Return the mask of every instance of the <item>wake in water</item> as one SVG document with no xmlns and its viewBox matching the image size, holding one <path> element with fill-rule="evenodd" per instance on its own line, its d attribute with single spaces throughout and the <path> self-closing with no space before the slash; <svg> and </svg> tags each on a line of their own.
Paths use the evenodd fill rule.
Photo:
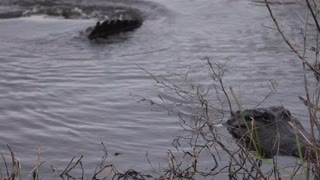
<svg viewBox="0 0 320 180">
<path fill-rule="evenodd" d="M 113 19 L 121 13 L 130 11 L 131 12 L 133 11 L 140 16 L 144 18 L 151 18 L 157 15 L 161 14 L 165 14 L 166 9 L 160 5 L 152 2 L 136 1 L 129 1 L 125 0 L 115 1 L 111 0 L 107 1 L 95 0 L 96 1 L 72 0 L 63 1 L 59 0 L 50 1 L 30 0 L 5 0 L 0 2 L 0 18 L 13 18 L 25 16 L 36 15 L 41 15 L 58 16 L 69 19 L 80 19 L 97 18 L 101 20 L 106 18 Z"/>
<path fill-rule="evenodd" d="M 138 1 L 133 2 L 131 1 L 97 1 L 91 2 L 70 0 L 66 1 L 54 0 L 56 1 L 40 1 L 38 0 L 34 1 L 26 0 L 18 1 L 12 0 L 14 1 L 4 1 L 0 2 L 0 18 L 13 18 L 40 15 L 50 16 L 67 19 L 93 19 L 97 20 L 96 25 L 88 28 L 80 34 L 87 36 L 91 40 L 101 38 L 107 38 L 110 36 L 117 34 L 134 30 L 140 27 L 145 19 L 149 16 L 147 12 L 151 12 L 158 7 L 157 4 Z"/>
</svg>

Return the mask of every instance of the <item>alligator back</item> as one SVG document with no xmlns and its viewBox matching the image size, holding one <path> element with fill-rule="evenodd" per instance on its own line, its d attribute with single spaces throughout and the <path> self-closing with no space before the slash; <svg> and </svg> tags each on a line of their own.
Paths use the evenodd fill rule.
<svg viewBox="0 0 320 180">
<path fill-rule="evenodd" d="M 89 39 L 91 40 L 99 38 L 106 38 L 109 36 L 117 34 L 124 32 L 132 31 L 138 28 L 142 25 L 143 21 L 139 19 L 127 19 L 121 20 L 118 19 L 114 20 L 106 20 L 101 23 L 102 22 L 97 22 L 97 24 L 96 25 L 88 36 Z"/>
</svg>

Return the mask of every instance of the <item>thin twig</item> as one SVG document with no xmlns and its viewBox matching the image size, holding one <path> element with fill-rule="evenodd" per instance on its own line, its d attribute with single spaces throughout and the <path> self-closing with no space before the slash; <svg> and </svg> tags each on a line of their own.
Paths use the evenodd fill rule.
<svg viewBox="0 0 320 180">
<path fill-rule="evenodd" d="M 33 176 L 34 180 L 38 177 L 38 172 L 37 172 L 39 167 L 44 163 L 47 161 L 42 161 L 44 162 L 41 162 L 29 172 L 27 178 L 25 179 L 28 179 L 31 175 L 33 173 L 37 176 Z"/>
<path fill-rule="evenodd" d="M 307 5 L 311 13 L 316 25 L 319 32 L 320 32 L 320 27 L 317 19 L 315 13 L 314 13 L 309 1 L 310 0 L 306 0 Z"/>
<path fill-rule="evenodd" d="M 7 174 L 8 178 L 9 176 L 9 172 L 6 160 L 2 152 L 1 154 L 2 158 L 3 158 L 6 170 Z"/>
<path fill-rule="evenodd" d="M 73 157 L 65 169 L 60 175 L 61 178 L 67 171 L 69 167 L 72 163 L 75 157 Z"/>
<path fill-rule="evenodd" d="M 277 20 L 273 14 L 273 13 L 269 5 L 269 4 L 268 0 L 265 0 L 265 3 L 271 17 L 278 31 L 283 39 L 290 48 L 299 58 L 304 63 L 315 73 L 318 75 L 320 75 L 320 72 L 314 68 L 314 66 L 309 63 L 298 51 L 290 42 L 288 38 L 284 35 L 284 33 L 280 27 L 280 26 Z"/>
<path fill-rule="evenodd" d="M 306 105 L 306 106 L 311 107 L 314 109 L 318 110 L 319 112 L 320 110 L 320 106 L 314 104 L 300 96 L 297 97 Z"/>
<path fill-rule="evenodd" d="M 82 157 L 83 159 L 83 155 L 81 155 L 81 156 L 74 165 L 70 168 L 68 168 L 70 169 L 66 171 L 66 175 L 67 174 L 80 163 L 78 162 L 81 162 Z"/>
</svg>

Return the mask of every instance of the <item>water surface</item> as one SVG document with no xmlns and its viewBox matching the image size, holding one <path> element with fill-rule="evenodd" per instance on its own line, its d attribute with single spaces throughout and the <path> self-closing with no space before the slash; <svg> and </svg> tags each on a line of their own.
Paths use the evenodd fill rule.
<svg viewBox="0 0 320 180">
<path fill-rule="evenodd" d="M 284 105 L 307 126 L 306 110 L 296 97 L 304 94 L 303 80 L 300 62 L 286 47 L 275 30 L 267 28 L 261 25 L 272 26 L 266 7 L 252 5 L 252 1 L 217 0 L 213 1 L 201 0 L 151 0 L 149 1 L 120 1 L 121 7 L 134 7 L 143 12 L 146 19 L 141 29 L 113 38 L 111 43 L 102 44 L 91 42 L 79 33 L 96 23 L 96 19 L 68 19 L 38 15 L 0 20 L 0 136 L 1 152 L 8 154 L 5 145 L 10 144 L 27 172 L 36 165 L 37 145 L 41 145 L 42 159 L 48 162 L 43 167 L 45 173 L 49 173 L 51 164 L 62 169 L 66 166 L 72 157 L 84 155 L 85 168 L 93 170 L 103 154 L 100 142 L 104 141 L 109 153 L 108 162 L 112 162 L 121 170 L 133 168 L 149 172 L 151 169 L 145 157 L 147 151 L 152 162 L 163 167 L 167 162 L 166 151 L 172 148 L 171 143 L 173 138 L 183 133 L 176 116 L 168 116 L 165 111 L 153 111 L 149 104 L 136 102 L 140 101 L 136 95 L 155 99 L 159 93 L 166 94 L 155 86 L 155 82 L 141 67 L 157 75 L 164 75 L 168 78 L 173 78 L 177 74 L 184 74 L 191 68 L 192 79 L 205 85 L 209 85 L 211 81 L 207 71 L 207 66 L 203 58 L 208 57 L 214 62 L 227 62 L 229 70 L 225 75 L 226 84 L 235 88 L 244 107 L 253 107 L 261 101 L 268 92 L 268 83 L 271 79 L 277 86 L 277 93 L 266 101 L 263 105 Z M 96 3 L 100 7 L 119 6 L 119 2 L 107 1 L 90 1 L 90 5 Z M 283 10 L 290 12 L 293 5 Z M 294 28 L 288 31 L 292 33 L 298 31 Z M 27 6 L 17 5 L 18 10 Z M 89 2 L 81 1 L 83 7 Z M 117 152 L 122 153 L 118 156 L 112 156 Z M 168 96 L 168 100 L 174 100 L 173 97 Z M 8 0 L 1 3 L 10 4 Z M 69 1 L 77 5 L 77 1 Z"/>
</svg>

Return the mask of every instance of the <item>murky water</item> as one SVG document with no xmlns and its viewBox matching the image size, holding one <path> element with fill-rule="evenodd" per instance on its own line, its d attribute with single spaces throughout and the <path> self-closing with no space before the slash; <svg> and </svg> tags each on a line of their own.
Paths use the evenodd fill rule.
<svg viewBox="0 0 320 180">
<path fill-rule="evenodd" d="M 209 84 L 210 80 L 203 57 L 208 57 L 214 62 L 227 62 L 229 69 L 225 78 L 228 86 L 233 86 L 245 107 L 252 107 L 261 101 L 268 92 L 268 81 L 271 80 L 277 84 L 277 93 L 266 101 L 264 105 L 283 105 L 289 109 L 306 124 L 305 109 L 296 96 L 303 95 L 301 64 L 288 50 L 276 32 L 261 25 L 272 26 L 267 10 L 264 6 L 253 6 L 251 1 L 217 0 L 213 1 L 203 0 L 151 0 L 147 2 L 137 1 L 121 1 L 121 6 L 132 6 L 142 11 L 146 19 L 143 26 L 135 32 L 126 34 L 114 42 L 107 44 L 99 44 L 89 41 L 79 33 L 95 23 L 95 19 L 75 19 L 71 20 L 35 16 L 0 20 L 0 138 L 1 152 L 7 153 L 6 144 L 10 144 L 27 172 L 36 165 L 37 145 L 41 145 L 42 158 L 47 162 L 42 169 L 49 169 L 51 164 L 62 169 L 66 166 L 72 157 L 84 155 L 85 168 L 93 170 L 103 154 L 100 142 L 104 142 L 109 152 L 108 162 L 115 163 L 119 169 L 133 169 L 149 171 L 151 169 L 145 157 L 147 151 L 151 161 L 162 166 L 167 165 L 166 151 L 171 148 L 171 142 L 174 137 L 184 132 L 177 124 L 177 117 L 167 116 L 167 112 L 153 112 L 148 104 L 138 103 L 137 95 L 153 98 L 161 93 L 150 76 L 139 68 L 142 67 L 152 73 L 165 75 L 169 78 L 177 74 L 185 74 L 190 67 L 192 78 L 204 84 Z M 94 2 L 100 7 L 113 5 L 119 2 L 101 1 Z M 118 156 L 112 156 L 117 152 L 122 153 Z"/>
</svg>

